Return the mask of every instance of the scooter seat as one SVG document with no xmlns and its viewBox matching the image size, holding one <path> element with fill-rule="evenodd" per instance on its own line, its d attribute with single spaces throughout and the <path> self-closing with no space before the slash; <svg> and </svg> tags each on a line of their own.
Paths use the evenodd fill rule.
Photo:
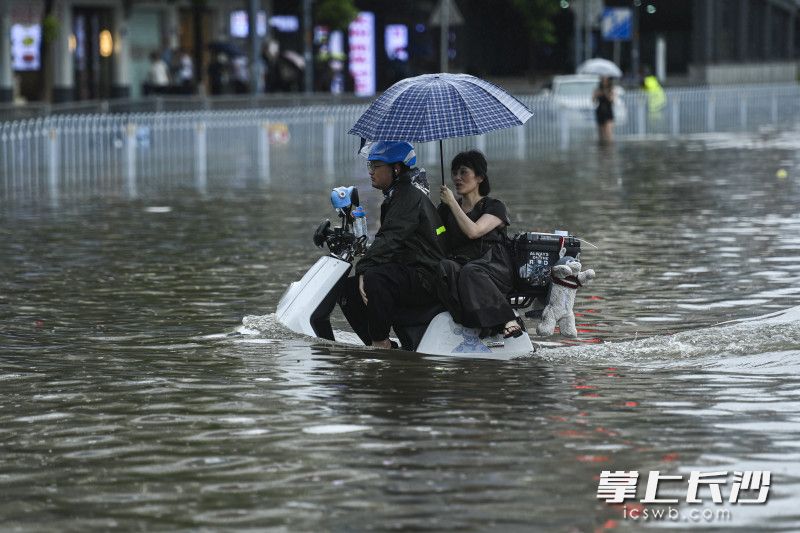
<svg viewBox="0 0 800 533">
<path fill-rule="evenodd" d="M 414 351 L 420 342 L 433 318 L 446 309 L 437 302 L 425 306 L 403 307 L 397 307 L 393 325 L 393 328 L 404 350 Z"/>
<path fill-rule="evenodd" d="M 427 326 L 435 316 L 441 312 L 446 310 L 440 303 L 436 302 L 425 306 L 403 307 L 396 308 L 396 313 L 394 319 L 394 325 L 401 327 L 418 326 L 422 325 Z"/>
</svg>

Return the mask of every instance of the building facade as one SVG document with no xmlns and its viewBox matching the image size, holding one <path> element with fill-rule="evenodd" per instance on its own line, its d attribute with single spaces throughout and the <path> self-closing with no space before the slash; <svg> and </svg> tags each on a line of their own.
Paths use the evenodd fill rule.
<svg viewBox="0 0 800 533">
<path fill-rule="evenodd" d="M 618 59 L 624 71 L 636 76 L 645 65 L 691 83 L 725 83 L 796 80 L 800 48 L 800 0 L 561 0 L 562 9 L 555 18 L 557 42 L 535 49 L 527 48 L 523 25 L 510 0 L 453 0 L 465 19 L 451 27 L 449 55 L 452 69 L 487 76 L 520 76 L 533 73 L 572 72 L 579 45 L 584 57 L 600 56 Z M 249 29 L 248 9 L 263 10 L 266 20 L 258 36 L 278 42 L 300 66 L 307 37 L 302 26 L 304 1 L 285 0 L 0 0 L 0 63 L 0 102 L 46 100 L 56 102 L 142 96 L 150 65 L 150 54 L 156 53 L 172 68 L 179 53 L 192 59 L 193 93 L 213 92 L 208 78 L 216 55 L 214 43 L 240 50 L 240 55 L 253 55 L 247 37 Z M 390 2 L 355 0 L 357 8 L 374 13 L 376 88 L 381 90 L 401 77 L 439 70 L 439 28 L 431 16 L 439 0 L 397 0 Z M 634 39 L 616 43 L 603 40 L 598 13 L 609 6 L 631 8 L 635 20 Z M 406 49 L 393 52 L 384 47 L 384 36 L 391 28 L 404 30 Z M 583 27 L 575 21 L 579 6 L 591 6 L 594 14 Z"/>
<path fill-rule="evenodd" d="M 800 19 L 798 15 L 800 0 L 605 0 L 605 7 L 621 7 L 631 9 L 634 21 L 634 34 L 631 39 L 617 44 L 603 40 L 598 26 L 595 54 L 611 58 L 616 45 L 623 69 L 628 72 L 648 67 L 655 72 L 657 61 L 663 61 L 663 75 L 681 78 L 690 84 L 703 84 L 784 81 L 795 81 L 797 76 L 797 62 L 800 57 Z"/>
<path fill-rule="evenodd" d="M 194 72 L 197 81 L 202 82 L 204 70 L 209 60 L 208 43 L 227 38 L 228 14 L 241 2 L 176 0 L 172 1 L 97 0 L 2 0 L 0 4 L 0 29 L 9 39 L 0 39 L 0 101 L 10 101 L 15 94 L 25 100 L 47 99 L 55 102 L 140 96 L 149 66 L 149 56 L 153 51 L 169 60 L 170 54 L 185 50 L 199 67 Z M 46 5 L 51 5 L 50 16 L 46 16 Z"/>
</svg>

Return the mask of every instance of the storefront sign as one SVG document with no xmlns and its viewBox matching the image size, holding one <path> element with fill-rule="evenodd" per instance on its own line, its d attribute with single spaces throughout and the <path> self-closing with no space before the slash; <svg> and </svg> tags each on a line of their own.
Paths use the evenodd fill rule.
<svg viewBox="0 0 800 533">
<path fill-rule="evenodd" d="M 392 24 L 386 26 L 385 33 L 385 47 L 387 55 L 390 59 L 395 60 L 406 61 L 408 57 L 407 49 L 409 40 L 408 33 L 408 26 L 401 24 Z"/>
<path fill-rule="evenodd" d="M 39 70 L 40 66 L 40 56 L 39 51 L 40 47 L 41 33 L 40 25 L 36 24 L 29 25 L 17 24 L 11 25 L 11 41 L 12 61 L 13 69 L 17 71 L 28 71 Z"/>
<path fill-rule="evenodd" d="M 375 94 L 376 86 L 375 47 L 375 18 L 372 12 L 361 12 L 349 27 L 349 60 L 350 70 L 355 82 L 355 94 L 359 96 L 370 96 Z"/>
</svg>

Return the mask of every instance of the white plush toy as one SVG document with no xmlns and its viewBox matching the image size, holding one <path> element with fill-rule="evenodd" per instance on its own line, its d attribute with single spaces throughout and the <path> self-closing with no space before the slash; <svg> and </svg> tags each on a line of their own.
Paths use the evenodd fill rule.
<svg viewBox="0 0 800 533">
<path fill-rule="evenodd" d="M 537 327 L 538 334 L 548 336 L 553 334 L 556 323 L 558 323 L 561 334 L 566 337 L 578 337 L 573 309 L 577 289 L 595 277 L 595 272 L 591 269 L 581 272 L 582 265 L 577 258 L 564 255 L 566 250 L 562 248 L 558 262 L 553 266 L 551 272 L 552 284 L 548 302 L 543 311 L 542 320 Z"/>
</svg>

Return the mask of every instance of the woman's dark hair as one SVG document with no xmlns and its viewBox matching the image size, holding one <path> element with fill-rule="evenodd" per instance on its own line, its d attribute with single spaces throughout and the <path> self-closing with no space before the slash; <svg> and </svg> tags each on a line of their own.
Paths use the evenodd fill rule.
<svg viewBox="0 0 800 533">
<path fill-rule="evenodd" d="M 460 153 L 455 156 L 451 163 L 451 174 L 456 172 L 461 166 L 465 166 L 473 170 L 476 175 L 482 177 L 483 181 L 479 184 L 478 191 L 481 196 L 487 196 L 491 189 L 487 173 L 488 165 L 487 161 L 483 154 L 477 150 L 469 150 Z"/>
</svg>

